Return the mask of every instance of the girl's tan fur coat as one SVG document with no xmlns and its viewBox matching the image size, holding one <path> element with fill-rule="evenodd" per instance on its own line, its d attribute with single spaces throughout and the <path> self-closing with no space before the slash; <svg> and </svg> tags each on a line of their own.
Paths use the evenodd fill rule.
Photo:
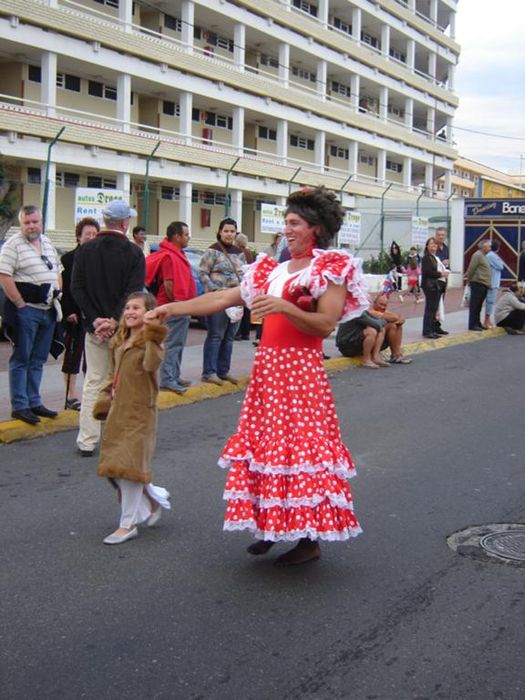
<svg viewBox="0 0 525 700">
<path fill-rule="evenodd" d="M 107 380 L 99 395 L 93 410 L 94 417 L 99 420 L 106 420 L 100 452 L 100 459 L 97 474 L 102 477 L 121 478 L 136 482 L 149 483 L 153 480 L 150 466 L 156 442 L 158 381 L 157 372 L 163 358 L 162 343 L 167 333 L 167 327 L 149 324 L 135 337 L 128 348 L 123 344 L 112 348 Z"/>
</svg>

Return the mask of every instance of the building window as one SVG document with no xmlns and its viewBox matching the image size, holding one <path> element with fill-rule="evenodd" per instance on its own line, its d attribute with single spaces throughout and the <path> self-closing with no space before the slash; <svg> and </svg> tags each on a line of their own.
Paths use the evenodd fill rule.
<svg viewBox="0 0 525 700">
<path fill-rule="evenodd" d="M 66 89 L 71 91 L 80 92 L 81 90 L 81 80 L 79 77 L 75 76 L 69 74 L 57 73 L 56 78 L 56 86 L 60 88 Z"/>
<path fill-rule="evenodd" d="M 359 162 L 366 165 L 370 166 L 374 166 L 376 163 L 376 158 L 372 156 L 366 155 L 368 154 L 359 154 Z"/>
<path fill-rule="evenodd" d="M 389 51 L 390 56 L 400 62 L 406 63 L 406 55 L 399 51 L 391 47 Z"/>
<path fill-rule="evenodd" d="M 352 25 L 342 20 L 337 17 L 333 17 L 333 26 L 341 31 L 350 35 L 352 34 Z"/>
<path fill-rule="evenodd" d="M 301 68 L 297 66 L 292 66 L 291 69 L 292 75 L 296 76 L 305 80 L 312 82 L 316 82 L 316 74 L 306 69 Z"/>
<path fill-rule="evenodd" d="M 180 190 L 178 187 L 166 186 L 161 186 L 161 199 L 168 200 L 179 200 L 180 196 Z"/>
<path fill-rule="evenodd" d="M 277 130 L 273 129 L 263 126 L 258 126 L 258 135 L 260 139 L 263 139 L 275 141 L 277 140 Z"/>
<path fill-rule="evenodd" d="M 174 102 L 163 100 L 162 110 L 163 114 L 171 116 L 180 116 L 180 106 Z"/>
<path fill-rule="evenodd" d="M 387 159 L 386 162 L 386 169 L 395 172 L 400 173 L 402 172 L 403 168 L 402 164 Z"/>
<path fill-rule="evenodd" d="M 91 81 L 91 79 L 88 83 L 88 94 L 92 96 L 98 97 L 111 100 L 117 100 L 117 90 L 113 87 L 97 81 Z"/>
<path fill-rule="evenodd" d="M 317 7 L 310 3 L 305 0 L 293 0 L 293 6 L 300 10 L 309 14 L 313 16 L 317 17 Z"/>
<path fill-rule="evenodd" d="M 197 108 L 192 108 L 192 121 L 199 122 L 200 122 L 200 110 Z"/>
<path fill-rule="evenodd" d="M 119 5 L 119 0 L 93 0 L 99 4 L 118 9 Z"/>
<path fill-rule="evenodd" d="M 279 68 L 279 62 L 276 58 L 269 56 L 265 54 L 261 54 L 259 60 L 260 65 L 261 65 L 277 69 Z"/>
<path fill-rule="evenodd" d="M 165 27 L 174 31 L 181 32 L 182 30 L 182 23 L 181 19 L 172 16 L 164 13 L 164 25 Z"/>
<path fill-rule="evenodd" d="M 379 43 L 377 38 L 370 35 L 365 32 L 361 32 L 361 41 L 364 43 L 377 49 L 379 44 Z"/>
<path fill-rule="evenodd" d="M 40 83 L 41 81 L 41 68 L 40 66 L 28 65 L 28 80 L 34 82 Z"/>
<path fill-rule="evenodd" d="M 344 148 L 333 145 L 331 146 L 330 147 L 330 155 L 337 158 L 348 160 L 349 158 L 349 150 Z"/>
<path fill-rule="evenodd" d="M 27 184 L 41 184 L 41 172 L 40 168 L 33 168 L 29 167 L 27 170 Z"/>
<path fill-rule="evenodd" d="M 343 84 L 336 81 L 332 81 L 331 84 L 332 93 L 340 94 L 347 97 L 351 97 L 351 88 L 348 86 Z"/>
<path fill-rule="evenodd" d="M 290 146 L 298 148 L 313 151 L 315 146 L 314 140 L 296 136 L 294 135 L 290 135 Z"/>
<path fill-rule="evenodd" d="M 389 114 L 392 114 L 401 118 L 403 118 L 405 113 L 403 109 L 394 105 L 390 104 L 388 104 L 387 110 Z"/>
<path fill-rule="evenodd" d="M 87 176 L 87 187 L 95 188 L 99 189 L 101 188 L 112 189 L 116 189 L 116 179 L 96 176 Z"/>
<path fill-rule="evenodd" d="M 74 188 L 79 186 L 80 180 L 80 176 L 75 173 L 61 171 L 56 173 L 56 178 L 55 182 L 57 187 L 65 187 Z"/>
</svg>

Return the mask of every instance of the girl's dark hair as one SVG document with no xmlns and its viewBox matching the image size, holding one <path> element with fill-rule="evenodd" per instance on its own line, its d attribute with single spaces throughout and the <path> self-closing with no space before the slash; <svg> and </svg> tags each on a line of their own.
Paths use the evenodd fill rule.
<svg viewBox="0 0 525 700">
<path fill-rule="evenodd" d="M 216 235 L 217 241 L 221 242 L 221 238 L 220 235 L 224 226 L 229 225 L 233 225 L 235 228 L 236 233 L 237 231 L 237 224 L 236 220 L 230 217 L 226 217 L 220 221 L 217 233 Z"/>
<path fill-rule="evenodd" d="M 130 337 L 130 330 L 126 326 L 124 320 L 124 311 L 122 313 L 117 330 L 111 341 L 111 346 L 116 347 L 124 343 Z M 149 311 L 155 308 L 157 304 L 155 296 L 149 292 L 132 292 L 127 298 L 124 307 L 124 309 L 128 302 L 134 299 L 143 299 L 146 311 Z"/>
<path fill-rule="evenodd" d="M 396 241 L 392 241 L 390 248 L 391 255 L 392 254 L 400 254 L 401 251 L 399 246 Z M 395 249 L 395 253 L 394 252 Z"/>
<path fill-rule="evenodd" d="M 97 220 L 91 217 L 85 217 L 78 221 L 75 227 L 75 236 L 77 241 L 79 241 L 82 233 L 83 228 L 86 226 L 92 226 L 96 228 L 97 232 L 100 231 L 100 226 Z"/>
<path fill-rule="evenodd" d="M 328 190 L 323 186 L 312 188 L 304 188 L 289 195 L 285 216 L 291 213 L 299 215 L 311 226 L 317 226 L 319 229 L 315 237 L 316 246 L 323 249 L 328 248 L 343 223 L 345 212 L 334 192 Z"/>
</svg>

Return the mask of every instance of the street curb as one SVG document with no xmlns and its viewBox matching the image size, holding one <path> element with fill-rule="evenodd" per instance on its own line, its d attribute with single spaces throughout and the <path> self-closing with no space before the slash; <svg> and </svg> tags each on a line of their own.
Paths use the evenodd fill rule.
<svg viewBox="0 0 525 700">
<path fill-rule="evenodd" d="M 78 428 L 79 413 L 75 411 L 66 410 L 59 413 L 58 417 L 54 419 L 43 418 L 40 423 L 35 426 L 28 425 L 19 420 L 11 420 L 0 422 L 0 444 L 7 444 L 17 441 L 39 438 L 51 434 L 72 430 Z M 249 381 L 249 376 L 239 378 L 239 385 L 234 385 L 226 381 L 222 386 L 201 383 L 191 387 L 182 395 L 171 392 L 161 391 L 157 403 L 159 410 L 165 410 L 244 391 Z M 505 334 L 504 329 L 497 328 L 481 333 L 467 332 L 452 336 L 443 336 L 439 339 L 422 341 L 408 344 L 403 347 L 404 354 L 414 355 L 460 344 L 475 342 Z M 327 372 L 337 372 L 360 366 L 361 358 L 351 358 L 339 357 L 329 359 L 324 362 Z"/>
</svg>

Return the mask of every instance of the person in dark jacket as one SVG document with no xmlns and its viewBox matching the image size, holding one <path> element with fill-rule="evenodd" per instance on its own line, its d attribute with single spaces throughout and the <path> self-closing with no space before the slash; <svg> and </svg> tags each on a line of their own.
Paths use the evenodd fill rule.
<svg viewBox="0 0 525 700">
<path fill-rule="evenodd" d="M 61 303 L 63 317 L 65 349 L 62 368 L 66 389 L 66 408 L 79 411 L 80 405 L 76 390 L 76 378 L 79 372 L 83 354 L 85 332 L 81 323 L 81 313 L 78 305 L 71 294 L 71 278 L 75 255 L 80 246 L 95 237 L 100 230 L 100 226 L 96 219 L 90 217 L 86 217 L 77 222 L 75 229 L 75 235 L 77 243 L 76 248 L 64 254 L 61 258 L 63 268 L 62 275 L 63 285 Z"/>
<path fill-rule="evenodd" d="M 421 284 L 425 297 L 425 306 L 423 320 L 423 336 L 432 339 L 436 339 L 447 333 L 439 328 L 436 323 L 436 315 L 449 273 L 443 264 L 436 255 L 437 249 L 437 242 L 434 237 L 430 237 L 426 242 L 422 262 L 422 277 Z"/>
<path fill-rule="evenodd" d="M 116 331 L 126 300 L 132 292 L 142 291 L 145 280 L 145 259 L 141 249 L 130 241 L 126 235 L 131 217 L 136 216 L 136 211 L 122 200 L 113 200 L 107 204 L 103 211 L 104 227 L 95 238 L 79 248 L 75 256 L 72 275 L 71 292 L 81 311 L 83 325 L 86 332 L 85 343 L 85 352 L 87 371 L 83 387 L 77 444 L 81 456 L 92 456 L 100 438 L 100 422 L 93 418 L 92 410 L 100 389 L 108 373 L 109 357 L 108 341 Z"/>
</svg>

